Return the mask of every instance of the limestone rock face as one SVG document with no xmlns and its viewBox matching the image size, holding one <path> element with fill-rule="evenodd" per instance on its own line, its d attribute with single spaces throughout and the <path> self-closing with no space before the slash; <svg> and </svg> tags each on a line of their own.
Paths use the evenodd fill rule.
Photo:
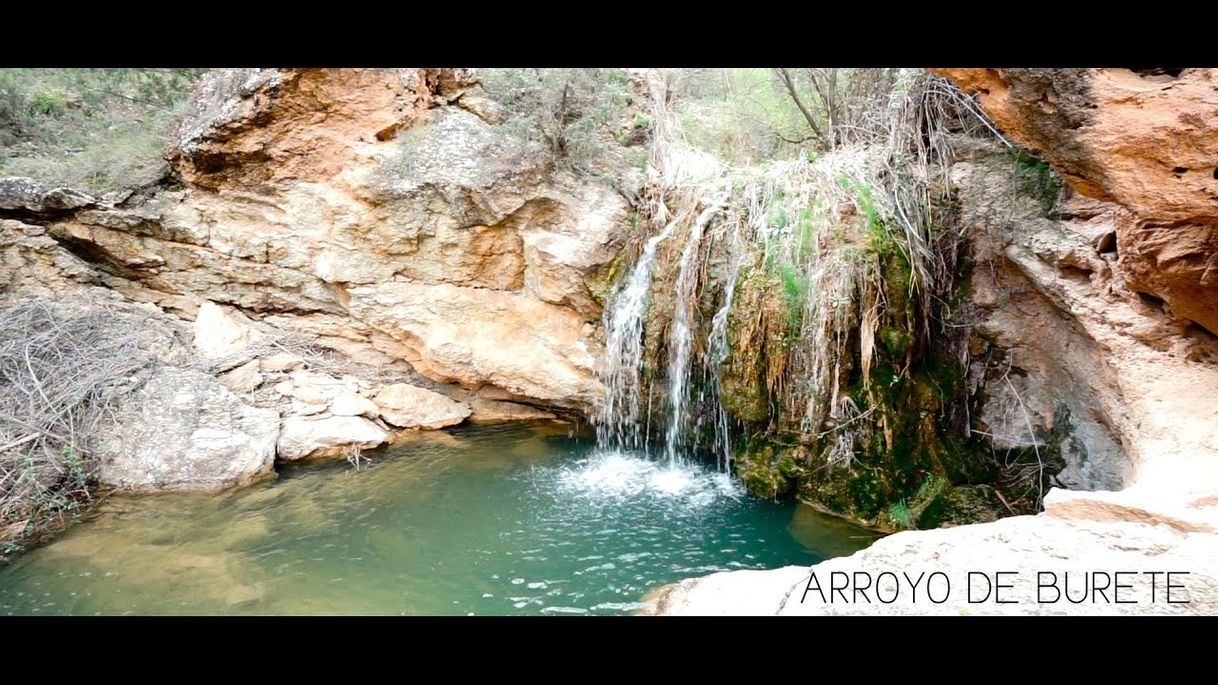
<svg viewBox="0 0 1218 685">
<path fill-rule="evenodd" d="M 142 387 L 118 400 L 113 422 L 108 422 L 98 438 L 98 453 L 101 458 L 100 481 L 105 484 L 136 490 L 165 489 L 207 490 L 247 484 L 272 474 L 276 442 L 279 432 L 279 418 L 275 410 L 248 406 L 210 375 L 197 371 L 164 367 L 155 371 Z"/>
<path fill-rule="evenodd" d="M 1119 257 L 1120 272 L 1130 288 L 1165 300 L 1174 315 L 1193 321 L 1218 335 L 1218 130 L 1212 123 L 1218 115 L 1218 69 L 1197 68 L 1178 70 L 1083 69 L 943 69 L 935 71 L 951 78 L 966 91 L 978 93 L 982 106 L 1004 133 L 1050 162 L 1073 188 L 1082 195 L 1118 205 L 1129 214 L 1115 225 L 1115 250 Z"/>
<path fill-rule="evenodd" d="M 476 397 L 471 400 L 472 415 L 468 419 L 474 423 L 495 423 L 513 421 L 524 421 L 553 420 L 557 418 L 555 414 L 531 406 L 508 402 L 491 400 Z"/>
<path fill-rule="evenodd" d="M 278 443 L 278 455 L 281 460 L 290 461 L 302 459 L 341 456 L 352 448 L 367 449 L 378 447 L 390 438 L 387 432 L 372 422 L 360 416 L 328 416 L 316 418 L 305 416 L 291 416 L 284 420 Z"/>
<path fill-rule="evenodd" d="M 454 400 L 435 392 L 403 383 L 397 383 L 382 387 L 373 398 L 382 418 L 390 424 L 403 428 L 439 428 L 460 423 L 472 413 L 471 406 Z"/>
<path fill-rule="evenodd" d="M 259 371 L 259 360 L 254 359 L 233 369 L 224 374 L 222 381 L 226 387 L 236 393 L 247 393 L 256 389 L 262 383 L 263 378 Z"/>
<path fill-rule="evenodd" d="M 66 187 L 48 188 L 31 179 L 19 177 L 2 177 L 0 181 L 0 209 L 22 211 L 36 214 L 77 209 L 95 204 L 97 200 L 86 193 Z"/>
<path fill-rule="evenodd" d="M 58 203 L 66 209 L 40 214 L 49 237 L 77 246 L 106 268 L 109 287 L 158 305 L 191 309 L 203 301 L 225 306 L 285 330 L 311 335 L 353 359 L 375 365 L 408 362 L 429 379 L 459 385 L 487 397 L 579 411 L 590 407 L 601 392 L 593 368 L 601 303 L 588 283 L 598 284 L 624 241 L 629 221 L 628 201 L 604 182 L 556 169 L 548 156 L 511 142 L 486 120 L 498 120 L 465 71 L 449 69 L 290 69 L 282 70 L 218 70 L 205 77 L 192 97 L 192 109 L 168 158 L 182 186 L 157 188 L 117 203 L 87 200 Z M 214 305 L 203 305 L 199 314 L 202 348 L 212 355 L 243 342 L 216 322 Z M 49 207 L 46 191 L 14 186 L 12 206 Z"/>
<path fill-rule="evenodd" d="M 211 73 L 198 85 L 191 103 L 195 111 L 180 128 L 178 144 L 170 154 L 170 161 L 183 178 L 196 185 L 214 187 L 255 184 L 287 179 L 322 180 L 342 170 L 355 144 L 387 140 L 427 109 L 434 95 L 456 95 L 468 85 L 468 75 L 460 70 L 422 69 L 227 69 Z"/>
<path fill-rule="evenodd" d="M 13 293 L 47 295 L 78 289 L 82 286 L 100 284 L 101 276 L 93 267 L 65 249 L 54 239 L 48 235 L 44 227 L 24 223 L 16 220 L 0 219 L 0 288 Z"/>
<path fill-rule="evenodd" d="M 391 282 L 379 286 L 351 289 L 351 312 L 399 342 L 408 361 L 424 375 L 442 382 L 454 382 L 476 390 L 485 384 L 501 390 L 496 399 L 531 399 L 558 406 L 577 407 L 590 405 L 599 390 L 594 375 L 595 359 L 581 333 L 584 321 L 573 311 L 515 293 L 443 284 L 425 285 L 407 282 Z"/>
<path fill-rule="evenodd" d="M 849 557 L 836 558 L 808 567 L 791 566 L 767 571 L 731 571 L 683 581 L 658 591 L 644 612 L 671 615 L 1132 615 L 1163 614 L 1208 615 L 1218 609 L 1218 577 L 1210 560 L 1218 553 L 1218 534 L 1193 530 L 1180 530 L 1153 518 L 1140 523 L 1127 520 L 1067 520 L 1043 514 L 1005 518 L 994 522 L 946 529 L 902 532 L 883 539 Z M 1078 603 L 1053 599 L 1052 590 L 1044 589 L 1038 599 L 1037 574 L 1041 571 L 1056 573 L 1056 588 L 1063 588 L 1063 575 L 1069 571 L 1071 596 L 1081 599 L 1084 574 L 1095 572 L 1108 573 L 1106 598 Z M 829 583 L 834 572 L 844 572 L 851 578 L 872 579 L 891 603 L 878 602 L 874 587 L 869 593 L 870 604 L 846 590 L 847 601 L 829 601 Z M 969 603 L 969 571 L 994 577 L 995 572 L 1016 572 L 1000 579 L 1011 587 L 1002 591 L 1003 604 L 993 600 Z M 883 572 L 900 579 L 903 572 L 916 579 L 921 574 L 943 573 L 951 587 L 938 580 L 935 584 L 936 599 L 947 598 L 941 603 L 929 601 L 924 581 L 915 597 L 903 580 L 900 593 L 889 578 L 878 580 Z M 1119 579 L 1128 586 L 1120 598 L 1127 603 L 1113 604 L 1111 571 L 1133 572 Z M 1172 579 L 1181 586 L 1167 603 L 1164 570 L 1189 571 Z M 805 595 L 813 571 L 824 589 L 825 600 L 814 590 Z M 974 576 L 973 599 L 985 597 L 985 582 Z M 1147 573 L 1159 573 L 1153 592 Z"/>
<path fill-rule="evenodd" d="M 336 416 L 363 416 L 367 418 L 375 418 L 379 416 L 379 409 L 374 402 L 354 392 L 348 390 L 340 393 L 331 401 L 329 411 Z"/>
</svg>

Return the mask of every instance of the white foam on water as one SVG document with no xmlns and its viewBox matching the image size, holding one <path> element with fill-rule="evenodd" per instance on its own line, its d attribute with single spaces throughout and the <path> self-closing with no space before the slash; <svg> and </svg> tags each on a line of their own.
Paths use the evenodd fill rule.
<svg viewBox="0 0 1218 685">
<path fill-rule="evenodd" d="M 642 453 L 616 451 L 601 451 L 561 469 L 557 480 L 562 490 L 580 495 L 612 499 L 640 497 L 679 498 L 688 504 L 696 506 L 708 505 L 724 498 L 736 499 L 743 495 L 743 489 L 728 475 L 712 471 L 702 466 L 678 461 L 674 464 L 650 459 Z"/>
</svg>

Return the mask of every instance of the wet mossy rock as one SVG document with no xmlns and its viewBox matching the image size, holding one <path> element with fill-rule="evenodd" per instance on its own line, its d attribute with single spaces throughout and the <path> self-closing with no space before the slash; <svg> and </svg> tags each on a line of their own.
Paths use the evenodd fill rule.
<svg viewBox="0 0 1218 685">
<path fill-rule="evenodd" d="M 948 336 L 937 331 L 924 335 L 917 301 L 909 296 L 910 266 L 902 254 L 893 248 L 877 255 L 883 304 L 876 329 L 876 342 L 868 375 L 865 379 L 856 341 L 853 359 L 842 361 L 844 391 L 861 413 L 850 422 L 857 433 L 850 464 L 829 464 L 829 452 L 836 437 L 833 426 L 792 425 L 796 419 L 778 415 L 783 389 L 768 382 L 782 374 L 774 368 L 789 355 L 783 346 L 788 320 L 781 288 L 764 268 L 752 268 L 740 281 L 737 312 L 749 312 L 748 317 L 735 317 L 729 332 L 734 353 L 725 366 L 722 392 L 723 406 L 733 417 L 755 427 L 755 437 L 739 450 L 735 461 L 743 484 L 759 496 L 778 497 L 789 493 L 815 507 L 873 527 L 894 530 L 954 523 L 968 518 L 940 501 L 930 515 L 923 514 L 946 491 L 998 480 L 999 472 L 988 447 L 969 434 L 966 415 L 959 406 L 970 401 L 964 370 L 948 347 Z"/>
<path fill-rule="evenodd" d="M 762 424 L 769 420 L 775 403 L 772 396 L 774 382 L 783 374 L 787 358 L 789 314 L 780 283 L 756 263 L 743 269 L 737 287 L 736 302 L 728 328 L 728 343 L 732 353 L 726 359 L 722 369 L 720 392 L 720 401 L 727 412 L 739 421 L 753 425 Z"/>
<path fill-rule="evenodd" d="M 974 485 L 952 487 L 938 494 L 923 510 L 917 521 L 918 527 L 923 529 L 994 521 L 1009 513 L 993 487 L 988 485 Z"/>
<path fill-rule="evenodd" d="M 796 484 L 806 471 L 805 464 L 808 456 L 806 450 L 777 445 L 756 438 L 737 455 L 735 463 L 737 475 L 748 490 L 758 496 L 773 499 L 788 497 L 794 493 Z"/>
</svg>

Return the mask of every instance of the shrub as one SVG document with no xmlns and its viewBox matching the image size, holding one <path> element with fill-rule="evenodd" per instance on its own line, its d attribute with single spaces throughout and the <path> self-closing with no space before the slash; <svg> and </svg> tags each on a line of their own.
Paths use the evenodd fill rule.
<svg viewBox="0 0 1218 685">
<path fill-rule="evenodd" d="M 197 69 L 1 69 L 0 74 L 0 175 L 27 175 L 50 185 L 69 185 L 100 193 L 154 182 L 164 170 L 162 154 L 190 88 L 202 71 Z"/>
<path fill-rule="evenodd" d="M 7 545 L 15 548 L 23 538 L 78 511 L 78 504 L 90 498 L 98 463 L 91 446 L 99 424 L 107 420 L 110 404 L 135 373 L 153 362 L 139 343 L 139 331 L 145 327 L 146 312 L 112 306 L 103 300 L 87 301 L 84 307 L 71 308 L 38 298 L 12 304 L 0 311 L 0 531 L 18 537 Z"/>
<path fill-rule="evenodd" d="M 542 144 L 558 163 L 581 171 L 600 172 L 621 131 L 650 127 L 650 116 L 640 112 L 630 115 L 629 108 L 633 99 L 629 87 L 629 76 L 624 69 L 539 69 L 498 68 L 479 71 L 479 78 L 488 95 L 505 106 L 511 114 L 507 120 L 497 126 L 501 132 L 523 144 Z"/>
</svg>

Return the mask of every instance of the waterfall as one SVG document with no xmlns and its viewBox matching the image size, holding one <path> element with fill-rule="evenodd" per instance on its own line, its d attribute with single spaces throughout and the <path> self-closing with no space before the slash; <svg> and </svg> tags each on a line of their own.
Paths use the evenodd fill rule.
<svg viewBox="0 0 1218 685">
<path fill-rule="evenodd" d="M 607 332 L 605 363 L 602 368 L 601 379 L 605 389 L 605 398 L 596 415 L 598 444 L 625 449 L 641 449 L 646 447 L 645 434 L 640 423 L 642 391 L 641 370 L 643 359 L 643 324 L 651 298 L 652 273 L 659 245 L 673 234 L 682 217 L 678 216 L 659 233 L 648 240 L 635 267 L 618 291 L 604 318 Z M 669 340 L 668 388 L 669 418 L 666 434 L 666 452 L 670 464 L 675 465 L 679 448 L 683 442 L 683 429 L 686 419 L 691 352 L 693 299 L 699 262 L 697 256 L 706 227 L 723 205 L 722 200 L 711 203 L 694 221 L 681 255 L 676 283 L 674 318 Z"/>
<path fill-rule="evenodd" d="M 681 256 L 674 300 L 674 316 L 670 338 L 670 356 L 668 372 L 668 399 L 670 407 L 670 418 L 666 438 L 666 452 L 671 466 L 677 461 L 677 451 L 683 440 L 684 415 L 687 402 L 691 343 L 692 314 L 697 256 L 704 229 L 722 206 L 722 200 L 710 204 L 698 217 L 693 226 Z"/>
<path fill-rule="evenodd" d="M 640 432 L 639 417 L 641 390 L 642 338 L 644 318 L 650 301 L 652 270 L 659 244 L 668 239 L 675 230 L 678 220 L 674 219 L 668 223 L 662 231 L 648 240 L 633 271 L 617 293 L 611 309 L 606 309 L 604 320 L 607 333 L 605 360 L 601 378 L 605 391 L 605 398 L 596 416 L 598 445 L 613 445 L 621 449 L 638 449 L 644 446 L 644 435 Z"/>
<path fill-rule="evenodd" d="M 724 303 L 712 318 L 711 328 L 707 340 L 707 367 L 710 369 L 715 399 L 715 439 L 714 446 L 719 458 L 719 469 L 724 472 L 729 472 L 732 455 L 727 413 L 721 402 L 718 401 L 721 386 L 720 369 L 730 350 L 727 338 L 727 323 L 732 310 L 736 285 L 745 253 L 742 235 L 737 226 L 733 231 L 730 252 L 730 271 L 725 287 Z"/>
</svg>

